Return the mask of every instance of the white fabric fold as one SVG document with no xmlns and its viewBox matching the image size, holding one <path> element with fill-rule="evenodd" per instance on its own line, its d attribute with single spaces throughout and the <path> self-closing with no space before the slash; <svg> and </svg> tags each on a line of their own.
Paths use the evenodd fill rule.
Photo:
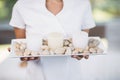
<svg viewBox="0 0 120 80">
<path fill-rule="evenodd" d="M 28 63 L 26 75 L 26 80 L 45 80 L 44 71 L 43 73 L 41 62 L 40 60 L 37 60 L 33 61 L 28 61 Z"/>
</svg>

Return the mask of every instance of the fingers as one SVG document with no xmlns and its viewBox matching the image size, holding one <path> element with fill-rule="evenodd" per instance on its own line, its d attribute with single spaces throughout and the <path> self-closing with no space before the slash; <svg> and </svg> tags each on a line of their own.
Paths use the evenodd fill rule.
<svg viewBox="0 0 120 80">
<path fill-rule="evenodd" d="M 19 59 L 22 61 L 28 61 L 28 58 L 26 57 L 22 58 Z"/>
<path fill-rule="evenodd" d="M 89 57 L 89 55 L 73 55 L 70 57 L 75 58 L 78 60 L 81 60 L 83 58 L 88 59 Z"/>
<path fill-rule="evenodd" d="M 89 58 L 89 55 L 84 55 L 84 58 L 87 59 Z"/>
<path fill-rule="evenodd" d="M 38 60 L 40 58 L 38 57 L 29 57 L 29 60 Z"/>
<path fill-rule="evenodd" d="M 81 60 L 83 57 L 83 55 L 78 55 L 80 56 L 76 55 L 72 55 L 72 58 L 76 58 L 77 60 Z"/>
<path fill-rule="evenodd" d="M 35 60 L 35 57 L 29 57 L 28 60 Z"/>
<path fill-rule="evenodd" d="M 37 60 L 40 58 L 38 57 L 23 57 L 25 58 L 21 58 L 20 57 L 21 61 L 26 61 Z"/>
</svg>

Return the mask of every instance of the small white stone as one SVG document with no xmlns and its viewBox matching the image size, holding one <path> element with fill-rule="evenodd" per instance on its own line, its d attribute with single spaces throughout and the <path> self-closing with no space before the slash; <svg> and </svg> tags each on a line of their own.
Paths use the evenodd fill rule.
<svg viewBox="0 0 120 80">
<path fill-rule="evenodd" d="M 68 47 L 65 53 L 66 54 L 72 54 L 72 51 L 70 47 Z"/>
<path fill-rule="evenodd" d="M 75 48 L 75 49 L 78 53 L 82 53 L 83 51 L 83 49 L 81 48 Z"/>
<path fill-rule="evenodd" d="M 41 49 L 38 51 L 38 55 L 41 55 L 42 54 L 42 50 Z"/>
<path fill-rule="evenodd" d="M 31 53 L 32 51 L 28 49 L 25 49 L 24 56 L 28 56 L 32 54 Z"/>
<path fill-rule="evenodd" d="M 45 39 L 43 39 L 43 43 L 41 44 L 45 45 L 48 45 L 48 41 Z"/>
<path fill-rule="evenodd" d="M 25 50 L 26 48 L 27 47 L 21 46 L 20 45 L 20 50 Z"/>
<path fill-rule="evenodd" d="M 16 52 L 20 51 L 20 49 L 17 49 L 17 48 L 13 50 Z"/>
<path fill-rule="evenodd" d="M 74 47 L 70 47 L 73 52 L 75 49 Z"/>
<path fill-rule="evenodd" d="M 78 52 L 79 51 L 75 50 L 71 53 L 74 54 L 78 54 Z"/>
<path fill-rule="evenodd" d="M 72 42 L 72 38 L 70 38 L 68 39 L 71 44 Z"/>
<path fill-rule="evenodd" d="M 14 45 L 14 49 L 20 49 L 20 44 L 17 42 L 15 42 Z"/>
<path fill-rule="evenodd" d="M 89 49 L 90 53 L 96 53 L 96 48 L 91 48 Z"/>
<path fill-rule="evenodd" d="M 69 47 L 73 47 L 73 44 L 71 43 L 70 42 Z"/>
<path fill-rule="evenodd" d="M 21 51 L 17 51 L 14 53 L 18 56 L 23 56 L 23 52 Z"/>
<path fill-rule="evenodd" d="M 91 38 L 90 40 L 89 38 L 88 46 L 91 48 L 97 47 L 100 43 L 101 42 L 97 39 L 95 39 Z"/>
<path fill-rule="evenodd" d="M 97 53 L 103 53 L 105 51 L 103 49 L 99 48 L 97 49 Z"/>
<path fill-rule="evenodd" d="M 49 50 L 49 47 L 46 45 L 44 45 L 40 47 L 42 48 L 40 49 L 45 50 Z"/>
<path fill-rule="evenodd" d="M 67 40 L 64 41 L 64 46 L 69 46 L 70 42 Z"/>
<path fill-rule="evenodd" d="M 31 53 L 32 57 L 34 55 L 38 55 L 38 52 L 36 51 L 32 51 Z"/>
<path fill-rule="evenodd" d="M 89 47 L 88 46 L 83 50 L 87 50 L 85 51 L 89 50 Z"/>
<path fill-rule="evenodd" d="M 84 54 L 88 54 L 91 53 L 87 50 L 84 50 L 83 52 Z"/>
<path fill-rule="evenodd" d="M 28 54 L 24 53 L 24 56 L 31 56 Z"/>
<path fill-rule="evenodd" d="M 63 48 L 58 48 L 55 50 L 55 54 L 65 54 L 65 49 Z"/>
<path fill-rule="evenodd" d="M 25 43 L 21 43 L 20 46 L 20 48 L 21 50 L 26 49 L 26 44 Z"/>
<path fill-rule="evenodd" d="M 44 50 L 42 53 L 42 55 L 50 55 L 49 51 L 48 50 Z"/>
<path fill-rule="evenodd" d="M 50 52 L 50 55 L 54 55 L 55 54 L 52 50 L 48 51 Z"/>
<path fill-rule="evenodd" d="M 66 50 L 68 47 L 62 47 Z"/>
</svg>

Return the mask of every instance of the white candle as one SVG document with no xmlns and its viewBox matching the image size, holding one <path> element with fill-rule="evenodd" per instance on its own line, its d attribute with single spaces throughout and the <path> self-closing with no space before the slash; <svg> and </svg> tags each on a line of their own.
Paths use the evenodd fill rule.
<svg viewBox="0 0 120 80">
<path fill-rule="evenodd" d="M 64 37 L 62 33 L 54 32 L 49 34 L 48 35 L 48 44 L 49 48 L 53 50 L 54 52 L 55 50 L 55 49 L 63 47 L 63 41 Z"/>
<path fill-rule="evenodd" d="M 75 48 L 83 48 L 84 49 L 88 44 L 88 33 L 87 33 L 83 31 L 77 31 L 79 32 L 74 32 L 72 35 L 73 44 Z"/>
<path fill-rule="evenodd" d="M 26 37 L 27 45 L 27 49 L 29 49 L 35 51 L 39 51 L 41 46 L 42 46 L 42 35 L 38 34 L 28 34 Z"/>
</svg>

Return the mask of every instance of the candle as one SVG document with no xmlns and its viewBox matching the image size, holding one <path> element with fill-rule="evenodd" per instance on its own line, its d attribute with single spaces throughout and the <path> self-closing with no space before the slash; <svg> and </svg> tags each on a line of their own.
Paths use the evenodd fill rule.
<svg viewBox="0 0 120 80">
<path fill-rule="evenodd" d="M 42 35 L 38 34 L 28 34 L 26 37 L 27 45 L 27 49 L 29 49 L 35 51 L 39 51 L 41 46 L 42 46 Z"/>
<path fill-rule="evenodd" d="M 49 34 L 48 35 L 48 45 L 50 49 L 54 51 L 58 48 L 64 47 L 63 46 L 63 41 L 64 37 L 62 33 L 54 32 Z"/>
<path fill-rule="evenodd" d="M 79 32 L 74 32 L 72 35 L 73 44 L 75 48 L 80 48 L 85 49 L 83 48 L 87 47 L 88 43 L 88 33 L 87 33 L 83 31 L 77 31 Z"/>
</svg>

